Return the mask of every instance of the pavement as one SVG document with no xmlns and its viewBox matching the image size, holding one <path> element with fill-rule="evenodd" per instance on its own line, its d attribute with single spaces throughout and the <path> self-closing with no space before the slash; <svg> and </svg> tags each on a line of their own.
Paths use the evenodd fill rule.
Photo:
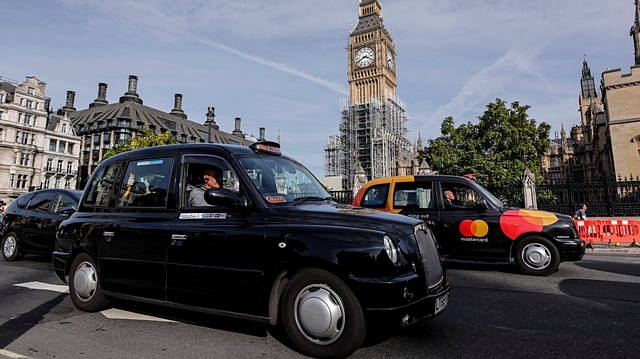
<svg viewBox="0 0 640 359">
<path fill-rule="evenodd" d="M 623 242 L 618 244 L 614 243 L 595 243 L 587 244 L 586 252 L 597 252 L 610 253 L 631 254 L 635 254 L 640 255 L 640 245 L 637 243 L 633 243 Z"/>
</svg>

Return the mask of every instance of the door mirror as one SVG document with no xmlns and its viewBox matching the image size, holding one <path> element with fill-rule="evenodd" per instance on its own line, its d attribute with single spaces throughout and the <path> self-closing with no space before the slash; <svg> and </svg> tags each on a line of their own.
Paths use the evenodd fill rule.
<svg viewBox="0 0 640 359">
<path fill-rule="evenodd" d="M 488 205 L 486 201 L 487 200 L 481 199 L 478 201 L 477 202 L 477 206 L 480 210 L 485 211 L 488 209 Z"/>
<path fill-rule="evenodd" d="M 210 188 L 205 191 L 204 196 L 205 201 L 210 205 L 216 206 L 229 207 L 248 207 L 248 201 L 245 199 L 240 197 L 238 194 L 231 190 L 226 188 Z"/>
</svg>

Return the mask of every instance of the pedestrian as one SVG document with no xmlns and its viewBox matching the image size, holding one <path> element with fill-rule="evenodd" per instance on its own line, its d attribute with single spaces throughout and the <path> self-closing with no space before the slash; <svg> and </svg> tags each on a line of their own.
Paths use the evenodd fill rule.
<svg viewBox="0 0 640 359">
<path fill-rule="evenodd" d="M 586 204 L 583 203 L 579 209 L 574 213 L 574 219 L 579 220 L 585 220 L 587 219 L 586 212 L 587 208 Z"/>
</svg>

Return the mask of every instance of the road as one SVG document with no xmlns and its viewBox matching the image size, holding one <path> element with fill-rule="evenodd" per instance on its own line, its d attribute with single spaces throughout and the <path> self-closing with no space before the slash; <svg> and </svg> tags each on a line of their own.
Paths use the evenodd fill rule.
<svg viewBox="0 0 640 359">
<path fill-rule="evenodd" d="M 351 358 L 382 358 L 622 358 L 638 356 L 638 335 L 640 331 L 640 250 L 614 254 L 590 250 L 581 262 L 561 263 L 559 271 L 548 277 L 532 277 L 519 274 L 514 265 L 448 261 L 448 275 L 453 287 L 450 307 L 440 317 L 403 329 L 375 328 L 364 344 Z M 11 358 L 296 358 L 305 358 L 288 347 L 279 331 L 260 324 L 127 303 L 115 303 L 113 309 L 100 313 L 86 313 L 75 309 L 63 285 L 54 275 L 47 258 L 28 256 L 22 261 L 0 263 L 0 359 Z"/>
</svg>

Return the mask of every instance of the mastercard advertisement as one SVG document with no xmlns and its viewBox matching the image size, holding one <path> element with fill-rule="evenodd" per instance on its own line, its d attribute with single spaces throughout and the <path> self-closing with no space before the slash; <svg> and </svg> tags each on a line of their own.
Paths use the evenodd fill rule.
<svg viewBox="0 0 640 359">
<path fill-rule="evenodd" d="M 558 220 L 557 216 L 553 213 L 541 211 L 519 209 L 521 210 L 508 210 L 501 215 L 500 222 L 500 226 L 502 231 L 509 239 L 514 240 L 523 233 L 541 233 L 544 227 L 556 223 Z M 489 226 L 484 220 L 472 220 L 468 219 L 461 222 L 459 228 L 461 234 L 466 237 L 483 237 L 487 235 L 489 231 Z"/>
</svg>

